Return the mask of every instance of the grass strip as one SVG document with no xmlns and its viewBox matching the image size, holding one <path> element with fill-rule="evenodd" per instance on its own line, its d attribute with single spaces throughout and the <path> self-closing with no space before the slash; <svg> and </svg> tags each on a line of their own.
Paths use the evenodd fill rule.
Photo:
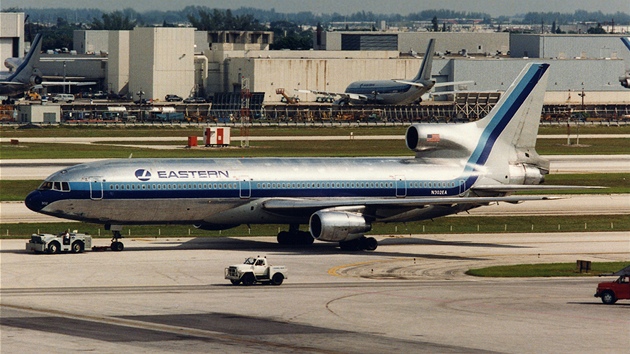
<svg viewBox="0 0 630 354">
<path fill-rule="evenodd" d="M 518 265 L 498 266 L 476 269 L 471 269 L 466 272 L 467 275 L 482 277 L 583 277 L 615 272 L 629 265 L 630 262 L 591 262 L 591 272 L 579 272 L 576 263 L 560 263 L 538 264 L 524 264 Z"/>
<path fill-rule="evenodd" d="M 503 233 L 554 232 L 591 232 L 614 231 L 630 231 L 630 218 L 626 215 L 611 215 L 537 216 L 517 216 L 503 217 L 481 216 L 447 217 L 417 222 L 384 224 L 378 223 L 374 224 L 370 235 L 398 235 L 447 234 Z M 253 225 L 250 230 L 245 224 L 232 229 L 219 231 L 210 231 L 197 229 L 190 225 L 137 225 L 125 226 L 122 234 L 126 237 L 231 237 L 254 236 L 275 236 L 279 231 L 288 230 L 287 225 Z M 103 225 L 97 224 L 70 222 L 63 222 L 60 218 L 60 222 L 52 223 L 0 223 L 0 238 L 27 238 L 34 233 L 56 233 L 68 229 L 76 230 L 90 234 L 97 237 L 110 238 L 112 232 L 104 230 Z M 302 224 L 302 229 L 306 232 L 307 226 Z"/>
</svg>

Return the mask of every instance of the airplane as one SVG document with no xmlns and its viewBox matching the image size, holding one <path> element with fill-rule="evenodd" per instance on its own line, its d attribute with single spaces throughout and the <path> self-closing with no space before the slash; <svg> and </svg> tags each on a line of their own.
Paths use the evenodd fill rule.
<svg viewBox="0 0 630 354">
<path fill-rule="evenodd" d="M 311 93 L 319 95 L 341 97 L 333 103 L 340 105 L 351 104 L 359 105 L 364 104 L 399 105 L 405 105 L 422 101 L 422 97 L 434 87 L 439 87 L 452 86 L 462 84 L 475 83 L 472 81 L 465 81 L 436 83 L 431 77 L 431 73 L 434 49 L 435 45 L 435 39 L 430 39 L 420 68 L 416 76 L 410 80 L 399 80 L 395 79 L 389 80 L 356 81 L 349 84 L 344 93 L 314 90 L 295 90 L 296 92 L 305 93 Z M 433 92 L 432 95 L 439 95 L 450 94 L 456 91 L 450 91 L 446 92 Z"/>
<path fill-rule="evenodd" d="M 625 75 L 618 78 L 622 86 L 630 89 L 630 71 L 627 71 Z M 629 51 L 630 51 L 630 37 L 622 37 L 621 40 Z"/>
<path fill-rule="evenodd" d="M 222 230 L 245 224 L 289 224 L 289 230 L 280 232 L 276 237 L 280 244 L 310 244 L 315 240 L 337 242 L 342 250 L 374 250 L 378 245 L 374 238 L 365 236 L 374 223 L 419 221 L 453 214 L 497 202 L 518 203 L 524 201 L 554 199 L 538 195 L 514 196 L 509 194 L 524 190 L 572 189 L 576 186 L 540 186 L 549 170 L 549 162 L 538 155 L 535 148 L 549 65 L 529 63 L 487 116 L 479 121 L 460 124 L 413 124 L 406 131 L 406 146 L 417 155 L 398 158 L 272 158 L 110 159 L 76 165 L 54 173 L 26 197 L 25 205 L 35 212 L 67 219 L 103 224 L 113 233 L 112 250 L 123 250 L 121 231 L 124 225 L 147 224 L 191 224 L 202 230 Z M 310 231 L 300 231 L 300 225 L 308 225 Z"/>
<path fill-rule="evenodd" d="M 62 82 L 50 81 L 43 81 L 43 76 L 38 67 L 41 55 L 42 38 L 42 34 L 37 34 L 32 43 L 29 51 L 23 59 L 15 58 L 10 58 L 5 61 L 5 65 L 11 69 L 9 72 L 4 72 L 0 73 L 0 96 L 14 97 L 19 96 L 33 88 L 44 86 L 92 85 L 97 82 L 84 82 L 66 81 Z M 11 102 L 11 99 L 5 100 Z"/>
</svg>

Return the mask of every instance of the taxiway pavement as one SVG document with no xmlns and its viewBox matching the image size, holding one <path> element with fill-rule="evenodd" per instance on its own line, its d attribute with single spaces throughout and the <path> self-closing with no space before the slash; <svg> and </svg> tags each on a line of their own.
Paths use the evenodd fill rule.
<svg viewBox="0 0 630 354">
<path fill-rule="evenodd" d="M 574 262 L 578 259 L 597 261 L 627 261 L 630 256 L 630 244 L 626 232 L 593 233 L 445 235 L 420 235 L 379 238 L 380 246 L 375 252 L 342 252 L 332 244 L 317 243 L 305 250 L 278 246 L 273 238 L 126 239 L 124 252 L 86 252 L 82 254 L 26 254 L 23 240 L 0 240 L 1 269 L 0 314 L 2 353 L 91 351 L 96 352 L 144 352 L 305 353 L 461 352 L 626 352 L 628 345 L 629 303 L 621 301 L 616 305 L 604 305 L 593 296 L 599 278 L 489 279 L 465 276 L 466 269 L 500 264 Z M 223 278 L 223 267 L 253 255 L 266 255 L 271 262 L 288 266 L 290 275 L 283 285 L 233 286 Z M 105 239 L 96 239 L 97 245 L 110 242 Z"/>
</svg>

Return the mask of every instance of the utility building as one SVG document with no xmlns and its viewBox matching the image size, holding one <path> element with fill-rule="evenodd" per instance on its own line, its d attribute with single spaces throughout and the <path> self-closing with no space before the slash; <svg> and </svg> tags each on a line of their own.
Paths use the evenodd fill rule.
<svg viewBox="0 0 630 354">
<path fill-rule="evenodd" d="M 175 94 L 186 98 L 195 90 L 194 65 L 194 40 L 195 36 L 193 28 L 136 27 L 130 34 L 129 41 L 129 88 L 136 98 L 138 92 L 143 92 L 143 98 L 163 100 L 167 94 Z"/>
</svg>

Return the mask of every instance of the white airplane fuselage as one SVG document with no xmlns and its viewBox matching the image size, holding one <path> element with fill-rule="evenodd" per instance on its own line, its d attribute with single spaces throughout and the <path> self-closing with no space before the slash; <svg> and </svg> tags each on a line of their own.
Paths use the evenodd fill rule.
<svg viewBox="0 0 630 354">
<path fill-rule="evenodd" d="M 361 95 L 367 97 L 367 100 L 354 99 L 350 98 L 350 104 L 367 103 L 389 105 L 406 105 L 411 104 L 420 100 L 422 96 L 432 88 L 434 83 L 428 80 L 423 82 L 423 87 L 400 83 L 393 80 L 376 80 L 374 81 L 359 81 L 352 83 L 346 88 L 345 92 L 349 94 Z"/>
<path fill-rule="evenodd" d="M 464 171 L 463 165 L 420 164 L 411 158 L 306 158 L 226 159 L 129 159 L 109 160 L 70 167 L 47 178 L 46 182 L 59 183 L 60 187 L 46 192 L 59 194 L 59 199 L 47 197 L 46 205 L 42 205 L 37 191 L 27 197 L 27 205 L 43 213 L 64 218 L 101 223 L 128 224 L 174 223 L 228 225 L 272 223 L 307 223 L 310 214 L 293 215 L 289 212 L 271 212 L 261 207 L 265 200 L 277 198 L 333 198 L 344 199 L 381 198 L 398 199 L 416 197 L 457 196 L 467 191 L 466 184 L 471 184 L 471 174 Z M 68 190 L 61 189 L 61 182 L 68 183 Z"/>
</svg>

